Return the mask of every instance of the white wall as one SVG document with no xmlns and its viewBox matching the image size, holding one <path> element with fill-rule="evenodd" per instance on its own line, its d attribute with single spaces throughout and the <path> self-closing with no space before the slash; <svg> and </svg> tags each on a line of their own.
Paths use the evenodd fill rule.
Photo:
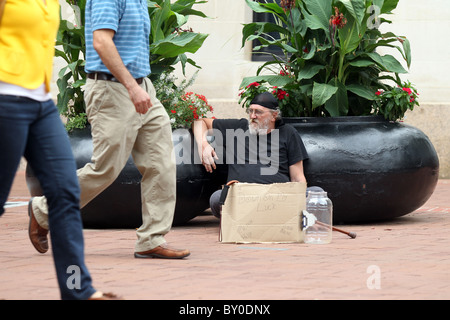
<svg viewBox="0 0 450 320">
<path fill-rule="evenodd" d="M 450 0 L 432 0 L 428 1 L 412 0 L 400 0 L 399 4 L 392 17 L 393 23 L 387 27 L 397 35 L 404 35 L 411 41 L 412 63 L 408 79 L 412 82 L 416 84 L 420 92 L 420 101 L 424 103 L 448 103 L 450 99 L 449 95 L 450 91 L 450 82 L 446 81 L 450 67 L 450 45 L 448 41 L 449 37 L 448 33 L 450 29 Z"/>
<path fill-rule="evenodd" d="M 418 128 L 425 132 L 429 137 L 436 149 L 440 160 L 440 177 L 445 178 L 450 178 L 450 131 L 449 127 L 450 109 L 450 83 L 447 79 L 450 68 L 450 46 L 448 33 L 450 29 L 450 0 L 432 0 L 428 1 L 412 0 L 400 0 L 399 4 L 392 17 L 393 24 L 389 28 L 396 34 L 405 36 L 411 41 L 412 63 L 410 71 L 406 78 L 415 84 L 420 94 L 420 106 L 412 112 L 408 112 L 405 122 Z"/>
</svg>

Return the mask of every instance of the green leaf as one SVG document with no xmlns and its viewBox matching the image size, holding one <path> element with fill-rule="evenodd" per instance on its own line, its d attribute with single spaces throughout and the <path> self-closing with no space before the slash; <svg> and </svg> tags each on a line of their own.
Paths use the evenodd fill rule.
<svg viewBox="0 0 450 320">
<path fill-rule="evenodd" d="M 294 79 L 286 76 L 274 75 L 261 75 L 263 76 L 258 76 L 246 77 L 241 81 L 240 88 L 245 87 L 254 82 L 266 82 L 273 86 L 282 87 L 286 86 L 294 81 Z"/>
<path fill-rule="evenodd" d="M 305 23 L 307 27 L 313 30 L 320 29 L 324 30 L 327 35 L 329 35 L 329 20 L 332 14 L 333 14 L 332 9 L 332 0 L 316 0 L 314 1 L 309 1 L 307 5 L 305 4 L 309 13 L 304 12 L 305 18 Z"/>
<path fill-rule="evenodd" d="M 154 12 L 151 17 L 151 23 L 152 41 L 150 42 L 155 42 L 164 38 L 166 36 L 165 35 L 162 28 L 163 23 L 168 20 L 169 16 L 171 12 L 170 0 L 164 0 L 164 4 L 156 9 L 155 8 Z"/>
<path fill-rule="evenodd" d="M 259 23 L 252 23 L 244 25 L 244 26 L 242 30 L 242 47 L 244 47 L 246 42 L 249 37 L 254 35 L 256 32 L 256 31 L 260 29 Z"/>
<path fill-rule="evenodd" d="M 391 55 L 386 54 L 388 55 L 381 56 L 377 53 L 375 52 L 371 52 L 373 53 L 364 53 L 369 57 L 381 67 L 385 70 L 383 71 L 398 73 L 407 73 L 407 72 L 396 58 Z"/>
<path fill-rule="evenodd" d="M 411 49 L 409 40 L 405 37 L 400 37 L 403 49 L 404 54 L 403 55 L 407 63 L 408 68 L 410 68 L 411 62 Z M 402 51 L 400 50 L 399 50 L 400 52 Z"/>
<path fill-rule="evenodd" d="M 286 43 L 283 39 L 279 40 L 268 40 L 272 38 L 269 34 L 274 32 L 280 34 L 287 34 L 288 32 L 286 29 L 276 24 L 268 22 L 256 22 L 245 25 L 242 31 L 243 36 L 242 37 L 242 46 L 244 46 L 246 41 L 258 40 L 259 42 L 264 43 L 274 44 L 281 47 Z"/>
<path fill-rule="evenodd" d="M 86 81 L 85 79 L 82 79 L 75 81 L 72 85 L 73 88 L 78 88 L 83 86 L 84 84 L 85 86 Z"/>
<path fill-rule="evenodd" d="M 55 49 L 55 57 L 60 57 L 64 59 L 68 64 L 69 62 L 70 61 L 65 52 L 58 49 Z"/>
<path fill-rule="evenodd" d="M 334 78 L 329 84 L 337 88 L 336 93 L 331 96 L 325 103 L 325 109 L 329 112 L 330 116 L 334 117 L 341 116 L 346 116 L 348 113 L 348 96 L 346 86 Z"/>
<path fill-rule="evenodd" d="M 175 57 L 181 54 L 186 52 L 195 53 L 202 45 L 205 40 L 208 36 L 207 34 L 202 34 L 185 32 L 180 34 L 173 34 L 159 41 L 155 42 L 151 44 L 150 49 L 153 55 L 160 55 L 164 57 Z"/>
<path fill-rule="evenodd" d="M 399 0 L 384 0 L 383 6 L 382 6 L 381 10 L 381 14 L 385 13 L 389 13 L 397 7 Z"/>
<path fill-rule="evenodd" d="M 337 92 L 338 88 L 338 87 L 332 85 L 314 82 L 313 90 L 312 95 L 312 99 L 313 109 L 314 109 L 324 104 Z"/>
<path fill-rule="evenodd" d="M 316 75 L 320 71 L 324 69 L 325 67 L 324 65 L 316 64 L 309 64 L 309 63 L 304 66 L 304 68 L 299 72 L 298 77 L 298 81 L 305 79 L 310 79 Z"/>
<path fill-rule="evenodd" d="M 247 5 L 255 12 L 258 13 L 272 13 L 280 15 L 283 15 L 284 13 L 282 9 L 278 4 L 274 3 L 260 3 L 256 1 L 252 0 L 246 0 Z"/>
<path fill-rule="evenodd" d="M 372 101 L 376 99 L 376 96 L 374 92 L 369 88 L 365 86 L 357 84 L 351 84 L 353 85 L 348 85 L 346 86 L 348 91 L 350 91 L 359 96 L 368 100 L 370 100 Z"/>
<path fill-rule="evenodd" d="M 359 60 L 354 60 L 350 62 L 349 63 L 350 66 L 357 67 L 361 67 L 363 68 L 374 65 L 375 64 L 374 61 L 370 60 L 362 59 L 357 59 Z"/>
<path fill-rule="evenodd" d="M 410 44 L 409 40 L 405 37 L 401 36 L 397 36 L 390 32 L 381 35 L 382 39 L 373 44 L 367 46 L 366 51 L 374 51 L 378 47 L 384 46 L 385 47 L 396 48 L 400 53 L 406 62 L 409 69 L 411 62 L 411 51 Z M 402 44 L 402 48 L 401 48 L 390 43 L 398 41 Z"/>
<path fill-rule="evenodd" d="M 291 12 L 292 18 L 291 22 L 293 21 L 294 26 L 293 27 L 294 32 L 297 36 L 301 36 L 301 38 L 304 38 L 307 31 L 306 25 L 301 13 L 298 7 L 295 7 L 291 9 Z"/>
<path fill-rule="evenodd" d="M 340 39 L 341 55 L 345 55 L 354 51 L 358 46 L 362 39 L 360 31 L 363 32 L 362 29 L 365 29 L 365 26 L 359 26 L 357 20 L 350 16 L 347 23 L 343 28 L 338 30 L 339 38 Z"/>
<path fill-rule="evenodd" d="M 357 23 L 358 30 L 361 25 L 363 21 L 365 14 L 366 8 L 365 4 L 366 0 L 338 0 L 338 2 L 342 3 L 350 14 L 355 20 Z"/>
</svg>

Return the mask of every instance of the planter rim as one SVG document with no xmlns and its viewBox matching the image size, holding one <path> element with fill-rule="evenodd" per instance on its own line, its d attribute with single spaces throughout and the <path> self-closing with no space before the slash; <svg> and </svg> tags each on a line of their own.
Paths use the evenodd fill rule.
<svg viewBox="0 0 450 320">
<path fill-rule="evenodd" d="M 383 116 L 375 115 L 370 115 L 368 116 L 350 116 L 328 117 L 283 117 L 283 121 L 286 123 L 342 123 L 361 122 L 368 123 L 372 122 L 381 123 L 387 123 L 391 121 L 385 119 Z"/>
</svg>

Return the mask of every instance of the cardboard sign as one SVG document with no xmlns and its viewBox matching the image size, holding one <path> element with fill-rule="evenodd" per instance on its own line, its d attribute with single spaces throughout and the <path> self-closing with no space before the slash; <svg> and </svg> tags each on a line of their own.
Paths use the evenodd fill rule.
<svg viewBox="0 0 450 320">
<path fill-rule="evenodd" d="M 267 242 L 276 243 L 303 242 L 304 233 L 301 227 L 301 212 L 306 209 L 306 184 L 299 182 L 290 182 L 286 183 L 264 184 L 242 183 L 236 183 L 230 186 L 226 200 L 222 208 L 220 235 L 220 241 L 228 243 L 262 243 Z"/>
</svg>

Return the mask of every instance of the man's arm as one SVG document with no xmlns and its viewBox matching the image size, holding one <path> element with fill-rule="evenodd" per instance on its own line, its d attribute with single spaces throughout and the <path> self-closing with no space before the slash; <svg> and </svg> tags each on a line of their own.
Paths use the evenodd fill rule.
<svg viewBox="0 0 450 320">
<path fill-rule="evenodd" d="M 106 29 L 95 30 L 93 34 L 93 45 L 104 64 L 113 75 L 125 86 L 138 113 L 145 114 L 152 105 L 148 93 L 138 85 L 136 81 L 125 66 L 121 58 L 113 41 L 114 34 L 115 34 L 114 30 Z"/>
<path fill-rule="evenodd" d="M 304 174 L 303 165 L 303 161 L 300 161 L 290 166 L 289 169 L 290 178 L 291 182 L 305 182 L 306 184 L 306 179 Z"/>
<path fill-rule="evenodd" d="M 207 141 L 207 132 L 212 129 L 212 124 L 215 119 L 202 118 L 194 121 L 192 127 L 195 140 L 198 147 L 198 152 L 206 171 L 211 173 L 216 167 L 214 159 L 218 159 L 214 149 Z"/>
</svg>

